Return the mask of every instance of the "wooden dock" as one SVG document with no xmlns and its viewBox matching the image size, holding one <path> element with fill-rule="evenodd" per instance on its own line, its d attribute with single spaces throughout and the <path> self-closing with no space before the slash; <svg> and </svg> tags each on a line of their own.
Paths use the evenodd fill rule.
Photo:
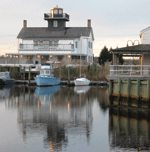
<svg viewBox="0 0 150 152">
<path fill-rule="evenodd" d="M 124 80 L 120 78 L 117 79 L 119 80 L 110 80 L 109 83 L 109 95 L 111 96 L 115 96 L 122 97 L 142 99 L 146 100 L 150 100 L 150 79 L 144 80 L 136 79 L 138 80 L 131 80 L 130 78 L 126 80 Z"/>
<path fill-rule="evenodd" d="M 31 81 L 27 80 L 15 80 L 17 85 L 36 85 L 36 84 L 35 80 L 29 80 Z M 107 86 L 110 84 L 106 81 L 91 81 L 90 85 L 93 86 Z M 61 80 L 60 83 L 60 85 L 74 86 L 74 81 L 67 81 Z"/>
</svg>

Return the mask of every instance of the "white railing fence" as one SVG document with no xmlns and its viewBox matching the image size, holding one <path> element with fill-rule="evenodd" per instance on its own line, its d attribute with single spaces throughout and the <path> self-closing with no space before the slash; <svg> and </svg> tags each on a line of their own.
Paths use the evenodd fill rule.
<svg viewBox="0 0 150 152">
<path fill-rule="evenodd" d="M 120 75 L 125 76 L 150 76 L 150 65 L 110 65 L 109 74 L 109 76 L 120 76 L 118 75 L 122 76 Z"/>
</svg>

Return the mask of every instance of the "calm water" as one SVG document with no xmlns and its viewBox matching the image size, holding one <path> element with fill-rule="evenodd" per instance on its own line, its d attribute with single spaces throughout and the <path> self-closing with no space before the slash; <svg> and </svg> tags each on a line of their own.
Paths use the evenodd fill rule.
<svg viewBox="0 0 150 152">
<path fill-rule="evenodd" d="M 149 112 L 120 108 L 106 108 L 109 103 L 108 90 L 107 88 L 93 87 L 77 87 L 71 88 L 55 86 L 55 87 L 42 88 L 22 86 L 16 86 L 12 87 L 5 87 L 0 89 L 0 121 L 1 119 L 0 128 L 0 151 L 5 152 L 56 152 L 96 152 L 137 151 L 137 147 L 142 147 L 145 149 L 149 149 L 150 143 L 150 122 L 149 118 L 150 114 Z"/>
</svg>

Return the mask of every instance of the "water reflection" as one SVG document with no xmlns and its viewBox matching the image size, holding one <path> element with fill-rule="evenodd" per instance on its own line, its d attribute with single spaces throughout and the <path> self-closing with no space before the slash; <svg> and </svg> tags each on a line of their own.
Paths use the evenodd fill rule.
<svg viewBox="0 0 150 152">
<path fill-rule="evenodd" d="M 90 86 L 75 86 L 74 89 L 75 92 L 79 94 L 84 93 L 86 93 L 90 88 Z"/>
<path fill-rule="evenodd" d="M 50 102 L 54 101 L 53 100 L 53 97 L 54 93 L 60 90 L 60 86 L 59 85 L 57 86 L 43 87 L 37 87 L 35 91 L 35 93 L 39 98 L 41 104 L 47 106 L 49 106 Z"/>
<path fill-rule="evenodd" d="M 138 111 L 134 109 L 118 108 L 110 108 L 109 113 L 109 140 L 111 148 L 116 150 L 122 149 L 130 151 L 140 149 L 149 149 L 150 147 L 150 112 L 146 112 L 145 110 Z"/>
<path fill-rule="evenodd" d="M 108 96 L 108 90 L 104 88 L 94 87 L 90 88 L 89 86 L 84 88 L 80 87 L 70 88 L 57 86 L 44 88 L 21 86 L 17 86 L 11 89 L 10 96 L 6 102 L 6 106 L 9 108 L 16 107 L 18 110 L 18 117 L 19 129 L 22 135 L 24 142 L 36 135 L 37 136 L 43 136 L 44 148 L 48 148 L 52 151 L 61 151 L 65 149 L 65 148 L 69 146 L 69 141 L 71 137 L 77 138 L 79 136 L 82 140 L 86 139 L 88 145 L 90 146 L 91 134 L 93 127 L 93 104 L 96 99 L 99 104 L 101 110 L 102 107 L 104 111 L 109 103 Z"/>
<path fill-rule="evenodd" d="M 10 94 L 10 89 L 16 85 L 0 85 L 0 99 L 3 100 L 1 99 L 5 99 L 9 98 Z"/>
</svg>

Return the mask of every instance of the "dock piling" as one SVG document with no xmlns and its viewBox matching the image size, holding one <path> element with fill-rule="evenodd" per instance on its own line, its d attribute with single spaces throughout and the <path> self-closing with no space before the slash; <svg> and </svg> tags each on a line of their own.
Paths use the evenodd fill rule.
<svg viewBox="0 0 150 152">
<path fill-rule="evenodd" d="M 140 79 L 137 79 L 137 96 L 139 99 L 140 93 Z"/>
<path fill-rule="evenodd" d="M 130 97 L 130 88 L 131 80 L 132 79 L 128 78 L 127 83 L 127 95 L 129 99 Z"/>
<path fill-rule="evenodd" d="M 31 67 L 29 67 L 29 68 L 28 81 L 29 81 L 28 85 L 30 85 L 30 74 L 31 72 L 30 71 Z"/>
<path fill-rule="evenodd" d="M 23 74 L 23 78 L 25 81 L 25 66 L 24 69 Z"/>
<path fill-rule="evenodd" d="M 68 84 L 70 84 L 70 68 L 68 66 Z"/>
</svg>

